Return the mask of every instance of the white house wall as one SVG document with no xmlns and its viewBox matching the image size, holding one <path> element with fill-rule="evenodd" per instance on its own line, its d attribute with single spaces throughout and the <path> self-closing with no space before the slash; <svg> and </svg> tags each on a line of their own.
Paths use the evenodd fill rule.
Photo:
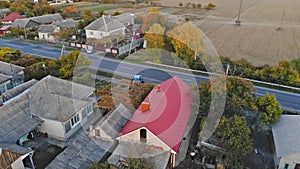
<svg viewBox="0 0 300 169">
<path fill-rule="evenodd" d="M 65 140 L 65 134 L 64 127 L 63 123 L 57 121 L 45 119 L 41 119 L 44 121 L 41 125 L 40 129 L 39 130 L 44 133 L 47 133 L 49 137 L 51 137 L 55 138 L 59 140 Z"/>
<path fill-rule="evenodd" d="M 76 127 L 71 128 L 71 130 L 66 133 L 66 138 L 68 139 L 70 137 L 81 128 L 81 126 L 87 123 L 88 121 L 89 123 L 88 118 L 88 116 L 94 115 L 93 114 L 94 112 L 88 115 L 85 113 L 87 112 L 85 112 L 87 107 L 84 108 L 79 111 L 79 113 L 80 123 L 75 126 Z M 70 123 L 70 118 L 68 122 L 65 123 Z M 85 114 L 83 117 L 83 113 Z"/>
<path fill-rule="evenodd" d="M 100 39 L 107 36 L 114 35 L 122 34 L 123 36 L 125 33 L 125 26 L 124 28 L 120 28 L 109 32 L 100 31 L 92 30 L 86 30 L 86 38 L 95 39 Z"/>
<path fill-rule="evenodd" d="M 281 156 L 280 163 L 278 169 L 283 169 L 285 165 L 285 164 L 289 164 L 289 168 L 288 166 L 289 169 L 294 169 L 296 164 L 298 164 L 296 163 L 300 164 L 300 152 L 299 152 L 297 153 L 296 153 L 282 157 Z"/>
<path fill-rule="evenodd" d="M 38 32 L 39 41 L 40 40 L 44 40 L 50 42 L 55 42 L 55 40 L 53 36 L 48 34 L 49 33 L 44 33 Z"/>
<path fill-rule="evenodd" d="M 24 169 L 25 168 L 23 164 L 22 158 L 19 158 L 11 164 L 11 168 L 14 169 Z"/>
<path fill-rule="evenodd" d="M 146 129 L 146 136 L 147 140 L 146 144 L 151 145 L 158 146 L 156 147 L 161 147 L 163 150 L 168 151 L 172 150 L 172 153 L 175 153 L 171 148 L 162 141 L 151 132 L 147 129 L 145 128 L 141 128 L 139 129 L 138 129 L 129 133 L 118 138 L 120 140 L 127 141 L 131 141 L 140 142 L 140 129 Z"/>
</svg>

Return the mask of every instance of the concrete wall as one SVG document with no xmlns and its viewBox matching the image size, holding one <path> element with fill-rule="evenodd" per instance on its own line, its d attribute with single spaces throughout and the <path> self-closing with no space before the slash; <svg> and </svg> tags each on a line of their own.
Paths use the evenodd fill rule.
<svg viewBox="0 0 300 169">
<path fill-rule="evenodd" d="M 281 157 L 278 169 L 283 169 L 285 165 L 285 164 L 289 164 L 289 165 L 288 169 L 294 169 L 297 163 L 300 164 L 300 152 L 296 153 L 286 156 L 282 157 Z"/>
<path fill-rule="evenodd" d="M 51 137 L 55 138 L 59 140 L 65 140 L 65 135 L 64 124 L 62 122 L 54 121 L 55 120 L 41 119 L 45 121 L 44 122 L 43 121 L 39 130 L 44 133 L 48 133 L 48 136 Z"/>
</svg>

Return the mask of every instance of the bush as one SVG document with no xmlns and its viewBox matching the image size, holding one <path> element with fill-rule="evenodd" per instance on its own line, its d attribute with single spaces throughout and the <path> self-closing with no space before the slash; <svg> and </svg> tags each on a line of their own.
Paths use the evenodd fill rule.
<svg viewBox="0 0 300 169">
<path fill-rule="evenodd" d="M 151 8 L 150 11 L 150 13 L 159 13 L 158 9 L 156 8 Z"/>
<path fill-rule="evenodd" d="M 206 9 L 212 9 L 216 8 L 216 4 L 211 2 L 209 2 L 206 7 Z"/>
</svg>

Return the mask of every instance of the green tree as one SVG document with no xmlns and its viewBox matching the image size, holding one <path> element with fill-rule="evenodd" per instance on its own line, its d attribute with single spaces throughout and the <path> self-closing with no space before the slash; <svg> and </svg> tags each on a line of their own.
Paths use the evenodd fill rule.
<svg viewBox="0 0 300 169">
<path fill-rule="evenodd" d="M 212 9 L 216 8 L 217 5 L 215 3 L 209 2 L 206 7 L 206 9 Z"/>
<path fill-rule="evenodd" d="M 150 13 L 146 16 L 142 17 L 142 23 L 143 21 L 142 25 L 141 30 L 142 28 L 142 32 L 147 32 L 145 31 L 149 30 L 150 26 L 151 26 L 156 23 L 161 25 L 162 27 L 167 28 L 167 21 L 163 16 L 158 13 Z"/>
<path fill-rule="evenodd" d="M 197 58 L 195 57 L 200 51 L 204 51 L 204 49 L 202 41 L 202 35 L 200 31 L 190 22 L 188 22 L 182 25 L 179 25 L 175 27 L 171 30 L 167 32 L 168 37 L 170 37 L 169 39 L 175 50 L 176 55 L 182 59 L 188 66 L 191 66 L 193 63 Z"/>
<path fill-rule="evenodd" d="M 104 10 L 99 10 L 97 15 L 97 19 L 98 18 L 102 17 L 105 13 L 104 14 Z"/>
<path fill-rule="evenodd" d="M 255 75 L 258 79 L 269 82 L 280 84 L 293 86 L 300 87 L 300 75 L 298 71 L 293 69 L 289 64 L 287 61 L 281 61 L 279 64 L 279 66 L 269 67 L 264 67 L 263 69 L 255 71 Z"/>
<path fill-rule="evenodd" d="M 45 65 L 47 64 L 44 62 L 38 62 L 36 63 L 35 63 L 29 66 L 25 67 L 24 73 L 25 75 L 25 80 L 27 80 L 34 79 L 39 80 L 48 75 L 48 71 Z"/>
<path fill-rule="evenodd" d="M 67 79 L 71 79 L 73 76 L 74 71 L 77 71 L 78 67 L 80 70 L 80 68 L 89 66 L 92 62 L 89 60 L 87 56 L 82 56 L 80 55 L 80 51 L 73 51 L 68 54 L 59 58 L 60 69 L 61 77 L 62 78 Z M 76 70 L 75 68 L 76 65 Z"/>
<path fill-rule="evenodd" d="M 226 117 L 230 117 L 234 115 L 242 115 L 245 110 L 247 110 L 256 111 L 257 109 L 255 102 L 254 91 L 255 93 L 254 87 L 252 83 L 244 80 L 244 79 L 236 77 L 230 77 L 232 78 L 227 78 L 226 83 L 226 89 L 218 89 L 218 91 L 222 92 L 226 92 L 226 102 L 225 107 L 224 114 Z M 199 109 L 200 113 L 202 116 L 206 116 L 209 111 L 211 102 L 211 95 L 212 87 L 210 82 L 209 81 L 207 82 L 201 82 L 200 85 L 199 95 L 200 97 L 200 104 Z M 218 87 L 218 83 L 216 83 L 214 88 Z"/>
<path fill-rule="evenodd" d="M 92 19 L 93 15 L 91 9 L 86 9 L 85 11 L 84 9 L 83 18 L 83 19 L 88 20 Z"/>
<path fill-rule="evenodd" d="M 151 25 L 149 29 L 146 33 L 145 36 L 145 40 L 147 40 L 147 48 L 155 48 L 164 49 L 164 36 L 165 28 L 160 25 L 161 24 L 156 23 L 152 25 Z"/>
<path fill-rule="evenodd" d="M 263 127 L 267 129 L 270 129 L 272 124 L 278 122 L 279 119 L 282 113 L 282 109 L 280 103 L 278 103 L 278 102 L 275 95 L 267 94 L 266 95 L 259 97 L 256 101 L 256 105 L 258 109 L 258 114 L 259 126 L 260 124 L 262 128 Z"/>
<path fill-rule="evenodd" d="M 226 92 L 227 92 L 225 108 L 225 115 L 227 116 L 231 116 L 235 114 L 239 114 L 241 115 L 244 110 L 255 110 L 257 109 L 255 105 L 255 99 L 254 95 L 255 91 L 253 84 L 250 82 L 238 77 L 234 77 L 230 78 L 227 78 L 226 83 Z"/>
<path fill-rule="evenodd" d="M 16 12 L 22 15 L 23 14 L 28 13 L 26 12 L 30 11 L 30 9 L 26 7 L 24 2 L 22 1 L 24 0 L 18 0 L 14 1 L 13 3 L 11 3 L 10 7 L 9 7 L 11 11 Z"/>
<path fill-rule="evenodd" d="M 245 117 L 242 117 L 235 115 L 234 116 L 229 118 L 223 117 L 219 125 L 215 134 L 221 141 L 221 145 L 225 150 L 224 154 L 225 156 L 225 162 L 226 166 L 232 169 L 241 169 L 243 168 L 242 163 L 239 159 L 240 156 L 244 156 L 251 152 L 252 148 L 252 140 L 250 137 L 251 130 L 250 129 L 247 125 Z"/>
<path fill-rule="evenodd" d="M 6 1 L 0 1 L 0 9 L 9 8 L 10 4 L 10 2 Z"/>
<path fill-rule="evenodd" d="M 293 68 L 293 69 L 298 71 L 299 74 L 300 72 L 300 58 L 295 58 L 297 59 L 293 59 L 290 64 L 291 68 Z"/>
</svg>

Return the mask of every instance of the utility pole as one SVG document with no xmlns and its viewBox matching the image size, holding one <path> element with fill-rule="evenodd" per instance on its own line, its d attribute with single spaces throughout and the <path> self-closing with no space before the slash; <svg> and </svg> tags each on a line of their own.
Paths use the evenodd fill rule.
<svg viewBox="0 0 300 169">
<path fill-rule="evenodd" d="M 25 25 L 24 28 L 25 40 L 27 40 L 27 35 Z"/>
<path fill-rule="evenodd" d="M 234 25 L 239 26 L 241 25 L 240 16 L 242 4 L 242 0 L 240 0 L 240 3 L 238 15 L 238 19 L 236 20 L 236 24 Z"/>
<path fill-rule="evenodd" d="M 64 40 L 63 42 L 61 50 L 61 54 L 60 57 L 63 55 L 65 46 L 64 44 Z"/>
</svg>

